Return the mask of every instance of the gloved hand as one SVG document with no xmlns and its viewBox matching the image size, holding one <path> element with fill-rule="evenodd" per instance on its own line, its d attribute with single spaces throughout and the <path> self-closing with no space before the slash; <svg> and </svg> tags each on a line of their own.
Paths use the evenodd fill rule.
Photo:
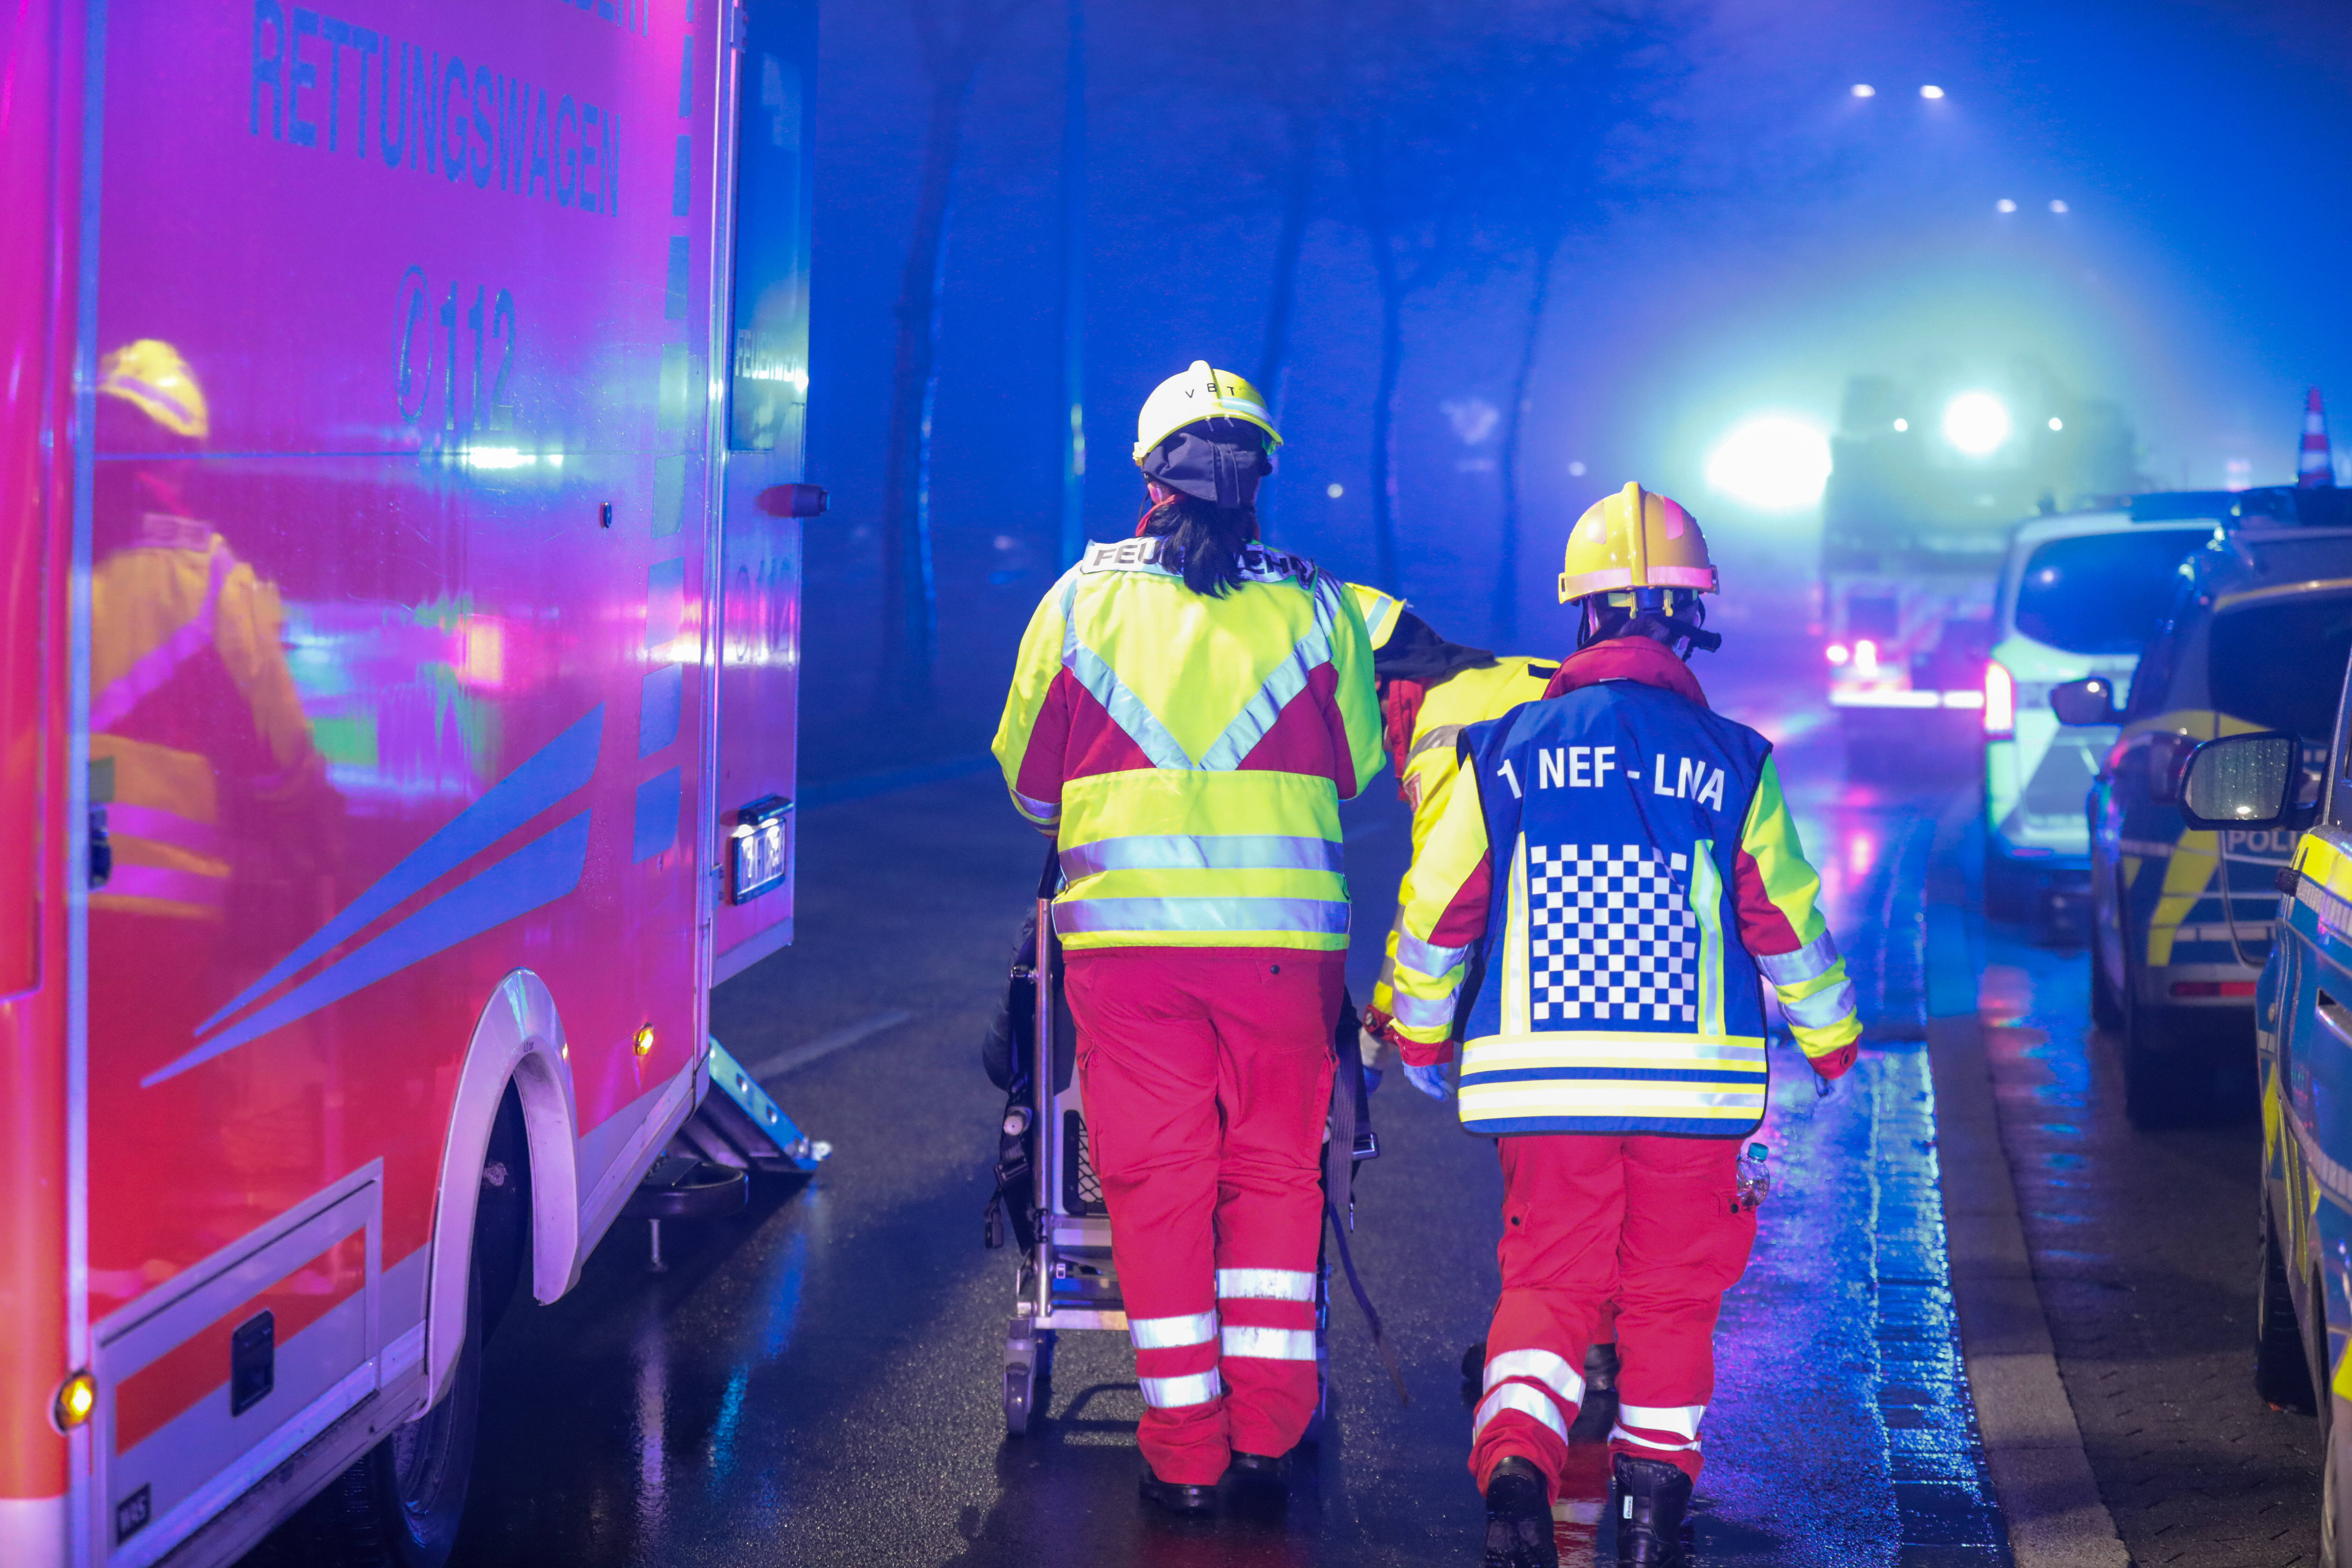
<svg viewBox="0 0 2352 1568">
<path fill-rule="evenodd" d="M 1402 1068 L 1409 1081 L 1419 1090 L 1435 1100 L 1444 1100 L 1450 1097 L 1452 1090 L 1447 1079 L 1445 1064 L 1417 1066 L 1408 1062 Z"/>
<path fill-rule="evenodd" d="M 1362 1079 L 1367 1093 L 1376 1092 L 1384 1079 L 1384 1070 L 1368 1062 L 1361 1065 Z"/>
</svg>

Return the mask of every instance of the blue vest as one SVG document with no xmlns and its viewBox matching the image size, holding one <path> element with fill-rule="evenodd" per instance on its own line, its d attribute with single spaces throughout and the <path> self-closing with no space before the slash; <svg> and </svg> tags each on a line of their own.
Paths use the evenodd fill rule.
<svg viewBox="0 0 2352 1568">
<path fill-rule="evenodd" d="M 1471 964 L 1475 988 L 1464 1020 L 1459 1113 L 1470 1130 L 1487 1134 L 1583 1132 L 1741 1137 L 1761 1122 L 1768 1082 L 1759 971 L 1738 934 L 1735 859 L 1770 743 L 1755 731 L 1669 690 L 1617 679 L 1531 703 L 1465 731 L 1463 765 L 1475 768 L 1495 870 L 1486 937 Z"/>
</svg>

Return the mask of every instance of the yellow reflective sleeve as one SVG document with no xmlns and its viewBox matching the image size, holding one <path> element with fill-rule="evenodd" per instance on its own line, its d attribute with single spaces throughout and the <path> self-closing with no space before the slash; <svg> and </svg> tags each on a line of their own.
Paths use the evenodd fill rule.
<svg viewBox="0 0 2352 1568">
<path fill-rule="evenodd" d="M 1463 905 L 1474 900 L 1482 921 L 1489 893 L 1489 847 L 1482 801 L 1475 779 L 1466 786 L 1449 789 L 1444 809 L 1417 850 L 1401 894 L 1402 909 L 1394 943 L 1391 1014 L 1402 1037 L 1424 1043 L 1440 1043 L 1450 1037 L 1455 1003 L 1465 978 L 1467 957 L 1478 933 L 1463 934 Z"/>
<path fill-rule="evenodd" d="M 1336 678 L 1335 699 L 1346 731 L 1356 775 L 1354 795 L 1368 789 L 1386 768 L 1382 718 L 1373 675 L 1373 655 L 1362 615 L 1353 595 L 1331 577 L 1318 583 L 1317 592 L 1329 592 L 1338 604 L 1332 637 L 1332 662 Z"/>
<path fill-rule="evenodd" d="M 1792 1033 L 1809 1058 L 1826 1057 L 1857 1039 L 1862 1032 L 1853 984 L 1819 905 L 1820 879 L 1805 858 L 1780 782 L 1775 760 L 1767 756 L 1743 830 L 1738 906 L 1743 933 L 1765 979 L 1772 984 Z M 1759 890 L 1774 913 L 1767 917 L 1754 907 Z"/>
<path fill-rule="evenodd" d="M 1050 837 L 1055 834 L 1060 815 L 1058 779 L 1052 799 L 1025 795 L 1020 787 L 1024 765 L 1038 719 L 1061 668 L 1065 626 L 1061 607 L 1066 579 L 1055 583 L 1037 605 L 1019 647 L 1012 682 L 992 746 L 1013 804 L 1024 818 Z"/>
</svg>

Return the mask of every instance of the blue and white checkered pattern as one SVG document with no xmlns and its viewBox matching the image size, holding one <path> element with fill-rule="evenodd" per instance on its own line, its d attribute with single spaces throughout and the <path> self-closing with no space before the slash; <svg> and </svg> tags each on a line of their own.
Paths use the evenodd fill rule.
<svg viewBox="0 0 2352 1568">
<path fill-rule="evenodd" d="M 1527 861 L 1531 1018 L 1536 1022 L 1575 1019 L 1694 1024 L 1696 1020 L 1700 931 L 1682 886 L 1689 859 L 1678 852 L 1662 859 L 1646 845 L 1528 847 Z"/>
</svg>

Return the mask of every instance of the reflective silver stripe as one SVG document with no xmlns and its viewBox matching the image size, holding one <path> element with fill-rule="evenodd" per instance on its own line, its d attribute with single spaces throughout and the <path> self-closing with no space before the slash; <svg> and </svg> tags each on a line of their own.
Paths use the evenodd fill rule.
<svg viewBox="0 0 2352 1568">
<path fill-rule="evenodd" d="M 1524 1349 L 1494 1355 L 1486 1363 L 1482 1386 L 1487 1391 L 1509 1378 L 1531 1378 L 1544 1384 L 1570 1405 L 1581 1405 L 1586 1383 L 1566 1360 L 1553 1352 L 1538 1349 Z"/>
<path fill-rule="evenodd" d="M 1798 984 L 1824 973 L 1838 962 L 1840 955 L 1832 934 L 1825 931 L 1820 937 L 1798 949 L 1786 953 L 1755 956 L 1758 968 L 1764 977 L 1777 986 Z"/>
<path fill-rule="evenodd" d="M 1704 1405 L 1682 1407 L 1644 1407 L 1621 1404 L 1618 1415 L 1617 1435 L 1632 1436 L 1628 1427 L 1674 1433 L 1694 1446 L 1696 1442 L 1699 1426 L 1705 1408 Z"/>
<path fill-rule="evenodd" d="M 1793 1000 L 1783 994 L 1780 997 L 1781 1012 L 1790 1024 L 1804 1028 L 1824 1028 L 1838 1023 L 1856 1011 L 1854 987 L 1850 980 L 1843 980 L 1822 991 Z"/>
<path fill-rule="evenodd" d="M 1158 767 L 1188 772 L 1196 767 L 1192 758 L 1137 694 L 1131 691 L 1101 657 L 1079 642 L 1073 616 L 1078 580 L 1076 572 L 1066 576 L 1061 609 L 1065 624 L 1063 664 L 1102 705 L 1120 728 Z"/>
<path fill-rule="evenodd" d="M 1397 931 L 1397 961 L 1431 978 L 1442 978 L 1464 962 L 1469 950 L 1467 946 L 1450 948 L 1440 947 L 1413 936 L 1403 925 L 1401 917 Z"/>
<path fill-rule="evenodd" d="M 1261 835 L 1134 835 L 1098 840 L 1061 850 L 1060 860 L 1065 876 L 1071 879 L 1111 870 L 1198 869 L 1301 869 L 1338 872 L 1344 868 L 1341 844 L 1312 837 Z"/>
<path fill-rule="evenodd" d="M 1307 1302 L 1314 1300 L 1316 1278 L 1312 1271 L 1267 1268 L 1223 1268 L 1216 1270 L 1216 1291 L 1221 1300 L 1272 1300 Z"/>
<path fill-rule="evenodd" d="M 1129 1325 L 1132 1345 L 1139 1350 L 1173 1349 L 1211 1342 L 1218 1334 L 1218 1317 L 1213 1310 L 1192 1314 L 1147 1319 L 1130 1319 Z"/>
<path fill-rule="evenodd" d="M 1391 996 L 1392 1016 L 1399 1024 L 1413 1028 L 1450 1027 L 1455 1016 L 1456 995 L 1452 994 L 1434 1001 L 1410 995 L 1400 990 Z"/>
<path fill-rule="evenodd" d="M 1457 724 L 1436 726 L 1415 740 L 1408 752 L 1406 760 L 1408 764 L 1426 752 L 1444 747 L 1449 751 L 1456 748 L 1460 735 L 1467 726 Z"/>
<path fill-rule="evenodd" d="M 1696 1451 L 1702 1447 L 1696 1438 L 1687 1441 L 1662 1442 L 1643 1436 L 1621 1424 L 1612 1428 L 1612 1442 L 1622 1441 L 1669 1453 Z"/>
<path fill-rule="evenodd" d="M 1550 1428 L 1565 1442 L 1567 1438 L 1566 1425 L 1552 1400 L 1546 1393 L 1520 1383 L 1509 1383 L 1495 1389 L 1480 1403 L 1475 1415 L 1472 1435 L 1474 1441 L 1487 1424 L 1505 1410 L 1515 1410 L 1537 1419 Z"/>
<path fill-rule="evenodd" d="M 1162 1378 L 1143 1377 L 1139 1380 L 1146 1404 L 1154 1408 L 1172 1408 L 1204 1405 L 1216 1399 L 1223 1391 L 1219 1374 L 1213 1369 L 1201 1373 Z"/>
<path fill-rule="evenodd" d="M 1328 582 L 1318 582 L 1313 591 L 1315 623 L 1202 756 L 1200 766 L 1207 769 L 1235 770 L 1276 723 L 1285 707 L 1306 688 L 1315 669 L 1331 662 L 1330 635 L 1339 615 L 1335 591 Z"/>
<path fill-rule="evenodd" d="M 1311 1362 L 1318 1358 L 1313 1331 L 1227 1324 L 1222 1328 L 1222 1352 L 1224 1356 L 1286 1361 Z"/>
<path fill-rule="evenodd" d="M 1343 900 L 1263 898 L 1082 898 L 1063 900 L 1055 905 L 1055 928 L 1060 932 L 1169 931 L 1292 931 L 1342 935 L 1348 931 L 1349 905 Z"/>
<path fill-rule="evenodd" d="M 1018 809 L 1031 820 L 1043 823 L 1057 822 L 1061 809 L 1058 804 L 1036 800 L 1013 790 L 1013 796 Z"/>
</svg>

